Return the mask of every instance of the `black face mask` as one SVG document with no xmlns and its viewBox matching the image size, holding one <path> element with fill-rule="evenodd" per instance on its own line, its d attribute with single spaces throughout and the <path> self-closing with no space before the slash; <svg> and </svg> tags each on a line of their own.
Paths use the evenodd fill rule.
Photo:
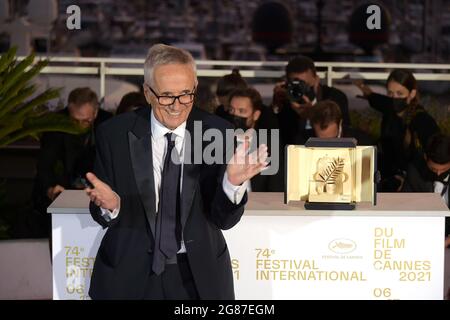
<svg viewBox="0 0 450 320">
<path fill-rule="evenodd" d="M 247 118 L 234 115 L 233 117 L 232 115 L 232 122 L 234 125 L 236 130 L 237 129 L 241 129 L 245 131 L 250 128 L 247 125 Z"/>
<path fill-rule="evenodd" d="M 386 95 L 384 95 L 376 93 L 372 93 L 369 102 L 374 104 L 375 105 L 389 107 L 393 109 L 395 113 L 399 113 L 405 110 L 408 106 L 407 99 L 405 98 L 392 98 Z"/>
<path fill-rule="evenodd" d="M 399 113 L 405 110 L 408 106 L 407 99 L 405 98 L 392 98 L 393 102 L 392 101 L 393 108 L 396 113 Z"/>
</svg>

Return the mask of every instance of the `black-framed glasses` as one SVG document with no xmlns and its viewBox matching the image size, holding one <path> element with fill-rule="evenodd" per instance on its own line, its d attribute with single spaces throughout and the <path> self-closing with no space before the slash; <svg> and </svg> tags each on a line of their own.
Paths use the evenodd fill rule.
<svg viewBox="0 0 450 320">
<path fill-rule="evenodd" d="M 193 102 L 195 97 L 195 86 L 191 93 L 186 93 L 179 95 L 175 96 L 161 95 L 161 96 L 156 93 L 150 86 L 146 84 L 150 90 L 155 96 L 157 98 L 158 102 L 161 106 L 169 106 L 174 104 L 176 99 L 178 99 L 179 103 L 183 105 L 187 105 Z"/>
</svg>

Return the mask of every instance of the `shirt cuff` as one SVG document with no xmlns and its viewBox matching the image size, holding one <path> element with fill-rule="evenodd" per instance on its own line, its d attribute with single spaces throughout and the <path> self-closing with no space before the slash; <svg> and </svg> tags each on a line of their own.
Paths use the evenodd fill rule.
<svg viewBox="0 0 450 320">
<path fill-rule="evenodd" d="M 239 204 L 242 200 L 248 187 L 249 181 L 250 180 L 244 181 L 241 185 L 237 186 L 233 185 L 228 179 L 228 177 L 227 172 L 225 172 L 222 185 L 224 193 L 225 193 L 230 201 L 235 204 Z"/>
<path fill-rule="evenodd" d="M 119 201 L 118 207 L 116 208 L 112 211 L 111 210 L 100 207 L 102 217 L 108 222 L 116 218 L 117 218 L 118 215 L 120 210 L 120 203 L 121 203 L 119 195 L 113 191 L 116 196 L 118 197 Z"/>
</svg>

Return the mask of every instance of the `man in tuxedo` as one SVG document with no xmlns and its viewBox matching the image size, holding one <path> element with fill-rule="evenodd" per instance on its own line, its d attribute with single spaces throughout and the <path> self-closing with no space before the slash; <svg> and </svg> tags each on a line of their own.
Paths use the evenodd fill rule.
<svg viewBox="0 0 450 320">
<path fill-rule="evenodd" d="M 158 43 L 150 48 L 144 67 L 145 80 L 144 91 L 151 108 L 146 107 L 117 116 L 98 128 L 96 132 L 97 149 L 94 173 L 88 173 L 87 177 L 94 187 L 85 189 L 91 200 L 90 209 L 92 216 L 99 224 L 108 229 L 99 248 L 93 271 L 89 295 L 94 299 L 234 299 L 234 291 L 230 256 L 221 230 L 233 227 L 241 219 L 247 199 L 246 191 L 248 180 L 266 167 L 267 147 L 263 146 L 248 155 L 248 143 L 240 145 L 229 161 L 193 161 L 195 155 L 202 155 L 206 146 L 193 128 L 200 124 L 203 131 L 214 129 L 225 137 L 225 130 L 232 127 L 225 120 L 195 108 L 193 104 L 197 82 L 195 61 L 187 51 Z"/>
</svg>

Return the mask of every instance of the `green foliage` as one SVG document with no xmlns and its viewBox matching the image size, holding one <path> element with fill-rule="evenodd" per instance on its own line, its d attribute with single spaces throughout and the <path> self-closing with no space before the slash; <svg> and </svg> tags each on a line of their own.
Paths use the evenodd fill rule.
<svg viewBox="0 0 450 320">
<path fill-rule="evenodd" d="M 422 98 L 423 104 L 426 111 L 434 118 L 442 132 L 447 135 L 450 135 L 450 107 L 447 100 L 447 103 L 441 101 L 437 98 L 433 96 L 427 96 Z"/>
<path fill-rule="evenodd" d="M 357 128 L 361 130 L 370 135 L 373 140 L 376 141 L 380 138 L 381 122 L 381 116 L 375 111 L 369 108 L 367 108 L 360 111 L 351 110 L 349 111 L 352 127 Z"/>
<path fill-rule="evenodd" d="M 52 113 L 45 106 L 49 101 L 59 97 L 61 88 L 50 88 L 39 94 L 33 96 L 38 88 L 30 81 L 48 64 L 48 60 L 42 60 L 34 63 L 35 57 L 34 52 L 19 63 L 15 57 L 16 48 L 12 48 L 0 57 L 0 147 L 8 145 L 27 136 L 31 136 L 37 139 L 39 133 L 47 131 L 59 131 L 76 134 L 84 131 L 72 121 L 68 116 Z"/>
<path fill-rule="evenodd" d="M 81 133 L 86 131 L 79 126 L 68 116 L 50 112 L 46 105 L 49 101 L 59 97 L 61 88 L 50 88 L 41 93 L 36 95 L 37 86 L 32 83 L 33 78 L 38 75 L 43 68 L 48 64 L 48 60 L 43 60 L 35 62 L 35 54 L 33 53 L 20 62 L 16 59 L 16 48 L 12 48 L 0 56 L 0 147 L 6 146 L 16 141 L 29 136 L 38 139 L 40 133 L 48 131 L 59 131 L 74 134 Z M 4 181 L 0 183 L 0 239 L 6 239 L 10 237 L 12 220 L 8 213 L 12 213 L 6 202 L 6 184 Z"/>
</svg>

